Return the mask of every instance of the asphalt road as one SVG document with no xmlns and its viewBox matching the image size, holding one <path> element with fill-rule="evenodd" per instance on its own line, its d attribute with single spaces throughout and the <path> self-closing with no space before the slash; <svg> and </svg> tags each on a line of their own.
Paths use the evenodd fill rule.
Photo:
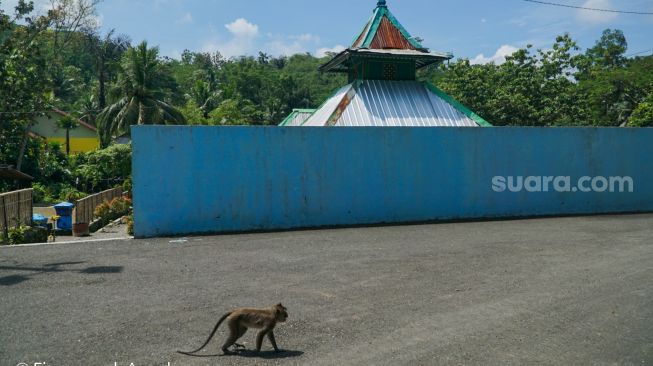
<svg viewBox="0 0 653 366">
<path fill-rule="evenodd" d="M 653 365 L 653 215 L 639 215 L 347 229 L 206 237 L 57 245 L 0 249 L 0 359 L 2 365 L 42 362 L 52 366 L 91 365 L 289 365 Z M 229 308 L 241 306 L 267 306 L 281 301 L 289 308 L 290 320 L 278 326 L 275 339 L 285 351 L 275 355 L 266 340 L 262 355 L 249 351 L 240 356 L 193 358 L 174 353 L 178 350 L 189 350 L 201 345 L 219 317 Z M 205 352 L 216 355 L 226 334 L 221 330 Z M 251 350 L 255 337 L 253 331 L 242 338 Z"/>
</svg>

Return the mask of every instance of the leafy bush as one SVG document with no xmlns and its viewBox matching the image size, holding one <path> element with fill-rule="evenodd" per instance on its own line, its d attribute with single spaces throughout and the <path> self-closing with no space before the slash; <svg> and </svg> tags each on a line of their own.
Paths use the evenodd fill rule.
<svg viewBox="0 0 653 366">
<path fill-rule="evenodd" d="M 46 192 L 46 188 L 43 184 L 39 183 L 34 183 L 32 184 L 33 194 L 33 202 L 36 203 L 41 203 L 46 202 L 45 200 Z"/>
<path fill-rule="evenodd" d="M 111 188 L 117 184 L 121 184 L 131 176 L 131 145 L 113 145 L 107 148 L 83 154 L 79 154 L 72 158 L 71 165 L 73 170 L 73 174 L 78 182 L 78 186 L 87 192 L 97 192 Z"/>
<path fill-rule="evenodd" d="M 8 237 L 1 240 L 0 241 L 7 244 L 13 245 L 22 244 L 39 243 L 43 243 L 47 242 L 48 236 L 47 229 L 39 227 L 19 226 L 21 227 L 11 228 L 8 231 Z"/>
<path fill-rule="evenodd" d="M 33 183 L 32 188 L 34 191 L 33 199 L 35 203 L 41 203 L 54 204 L 63 201 L 70 202 L 74 202 L 87 196 L 87 194 L 79 191 L 77 189 L 66 183 L 51 183 L 47 185 L 40 183 Z"/>
<path fill-rule="evenodd" d="M 48 143 L 39 138 L 29 138 L 27 142 L 24 157 L 22 162 L 21 171 L 35 178 L 35 181 L 46 186 L 52 183 L 66 181 L 70 181 L 70 174 L 67 157 L 61 150 L 61 146 L 56 143 Z M 18 133 L 15 131 L 8 132 L 16 135 L 16 141 L 10 141 L 8 140 L 13 140 L 12 136 L 3 136 L 5 123 L 12 124 L 3 120 L 0 124 L 0 162 L 7 164 L 16 165 L 16 159 L 24 134 L 24 130 Z M 14 190 L 15 187 L 12 181 L 0 181 L 0 187 L 3 190 Z M 10 146 L 15 142 L 17 146 Z M 5 150 L 7 147 L 9 151 Z"/>
<path fill-rule="evenodd" d="M 72 202 L 74 202 L 81 199 L 86 197 L 88 195 L 85 193 L 81 192 L 74 188 L 69 186 L 67 186 L 60 191 L 59 197 L 61 201 Z"/>
<path fill-rule="evenodd" d="M 126 192 L 127 197 L 132 198 L 132 190 L 133 188 L 132 179 L 133 178 L 129 177 L 123 182 L 122 186 L 123 192 Z"/>
<path fill-rule="evenodd" d="M 112 221 L 122 217 L 126 215 L 130 212 L 131 208 L 131 200 L 126 197 L 119 197 L 110 201 L 106 201 L 101 204 L 95 209 L 94 214 L 97 219 L 101 221 L 101 226 L 104 226 L 108 224 Z"/>
<path fill-rule="evenodd" d="M 134 236 L 134 221 L 133 214 L 132 214 L 127 217 L 127 231 L 128 235 L 133 236 Z"/>
<path fill-rule="evenodd" d="M 629 125 L 633 127 L 653 127 L 653 95 L 649 98 L 652 102 L 644 102 L 639 105 L 634 111 L 630 118 Z"/>
<path fill-rule="evenodd" d="M 30 227 L 25 231 L 24 236 L 26 243 L 43 243 L 47 242 L 48 238 L 48 231 L 46 228 L 38 227 Z"/>
<path fill-rule="evenodd" d="M 38 159 L 39 169 L 38 173 L 36 176 L 38 181 L 46 185 L 56 182 L 63 182 L 70 181 L 71 177 L 69 166 L 68 158 L 62 150 L 62 145 L 56 142 L 48 142 L 42 144 L 42 151 Z"/>
</svg>

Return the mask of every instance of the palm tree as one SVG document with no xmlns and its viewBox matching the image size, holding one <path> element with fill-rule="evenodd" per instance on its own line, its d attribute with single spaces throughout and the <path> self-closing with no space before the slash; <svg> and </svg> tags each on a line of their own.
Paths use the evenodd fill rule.
<svg viewBox="0 0 653 366">
<path fill-rule="evenodd" d="M 75 105 L 75 107 L 80 120 L 87 122 L 95 126 L 98 113 L 100 109 L 95 95 L 91 94 L 85 94 Z"/>
<path fill-rule="evenodd" d="M 187 124 L 184 116 L 176 108 L 164 101 L 167 92 L 162 83 L 167 80 L 162 71 L 158 56 L 159 51 L 157 47 L 147 49 L 147 42 L 143 42 L 135 48 L 128 49 L 121 62 L 121 69 L 116 90 L 117 101 L 113 104 L 108 106 L 98 115 L 97 126 L 103 146 L 107 146 L 113 136 L 129 133 L 130 125 L 157 124 Z"/>
<path fill-rule="evenodd" d="M 106 86 L 115 74 L 119 66 L 119 62 L 121 57 L 129 48 L 131 41 L 128 36 L 122 35 L 114 36 L 115 30 L 110 30 L 103 40 L 96 34 L 89 34 L 89 42 L 92 54 L 95 58 L 95 69 L 98 81 L 98 102 L 100 109 L 106 108 Z"/>
<path fill-rule="evenodd" d="M 197 80 L 194 86 L 191 87 L 190 94 L 186 97 L 194 101 L 201 111 L 204 118 L 208 120 L 210 112 L 211 112 L 220 105 L 221 91 L 216 88 L 215 84 L 210 81 Z"/>
<path fill-rule="evenodd" d="M 70 130 L 75 129 L 79 126 L 78 122 L 74 117 L 70 116 L 65 116 L 61 118 L 56 122 L 58 128 L 66 129 L 66 155 L 70 155 Z"/>
</svg>

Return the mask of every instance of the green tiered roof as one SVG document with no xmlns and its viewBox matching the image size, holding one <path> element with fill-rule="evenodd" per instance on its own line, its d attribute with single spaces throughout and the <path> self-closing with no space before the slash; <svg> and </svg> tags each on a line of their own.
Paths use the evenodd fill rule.
<svg viewBox="0 0 653 366">
<path fill-rule="evenodd" d="M 385 0 L 379 0 L 372 16 L 351 46 L 336 56 L 326 64 L 320 67 L 320 71 L 327 72 L 345 72 L 350 74 L 350 81 L 362 79 L 409 80 L 416 80 L 415 71 L 423 67 L 453 58 L 452 53 L 431 52 L 407 31 L 393 15 L 388 8 Z"/>
<path fill-rule="evenodd" d="M 407 32 L 389 10 L 385 0 L 379 0 L 371 18 L 349 48 L 335 56 L 326 64 L 320 67 L 321 71 L 349 73 L 349 84 L 339 89 L 315 111 L 305 110 L 296 110 L 283 122 L 282 126 L 392 127 L 467 127 L 492 126 L 488 122 L 442 91 L 431 84 L 417 81 L 416 72 L 419 68 L 449 60 L 454 56 L 450 53 L 431 52 Z"/>
</svg>

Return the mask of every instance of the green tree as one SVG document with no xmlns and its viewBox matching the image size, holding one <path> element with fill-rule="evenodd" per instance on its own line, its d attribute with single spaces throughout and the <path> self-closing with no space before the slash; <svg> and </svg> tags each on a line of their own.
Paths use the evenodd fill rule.
<svg viewBox="0 0 653 366">
<path fill-rule="evenodd" d="M 79 183 L 79 186 L 88 192 L 96 192 L 113 187 L 117 184 L 121 184 L 131 176 L 131 145 L 126 145 L 116 144 L 107 148 L 77 155 L 71 157 L 71 170 L 74 177 Z"/>
<path fill-rule="evenodd" d="M 66 137 L 65 141 L 66 151 L 66 155 L 69 156 L 70 154 L 70 130 L 75 129 L 80 126 L 78 120 L 73 117 L 69 115 L 61 118 L 56 122 L 57 127 L 66 130 Z"/>
<path fill-rule="evenodd" d="M 27 151 L 29 136 L 29 132 L 35 116 L 40 115 L 47 105 L 47 83 L 46 68 L 47 62 L 43 52 L 39 37 L 46 32 L 50 22 L 50 18 L 43 16 L 33 16 L 33 3 L 20 0 L 17 5 L 13 15 L 9 15 L 0 10 L 0 161 L 6 164 L 15 165 L 18 170 L 22 169 L 23 161 Z"/>
<path fill-rule="evenodd" d="M 573 72 L 578 61 L 577 46 L 569 35 L 558 36 L 551 49 L 533 52 L 531 47 L 519 50 L 507 58 L 504 64 L 471 65 L 468 60 L 459 60 L 443 70 L 443 75 L 429 74 L 439 86 L 496 126 L 517 126 L 521 125 L 534 126 L 585 125 L 590 123 L 590 115 L 583 101 L 586 97 L 573 80 Z"/>
<path fill-rule="evenodd" d="M 200 109 L 194 101 L 190 100 L 183 106 L 179 108 L 189 125 L 207 125 L 211 124 L 210 121 L 210 115 L 208 119 L 204 117 L 204 113 L 202 109 Z"/>
<path fill-rule="evenodd" d="M 97 12 L 96 7 L 102 0 L 50 0 L 50 7 L 48 14 L 52 21 L 51 30 L 53 55 L 60 55 L 62 50 L 66 48 L 80 33 L 88 33 L 92 32 L 98 27 L 97 18 Z"/>
<path fill-rule="evenodd" d="M 80 119 L 92 125 L 95 125 L 97 117 L 100 111 L 100 107 L 94 94 L 90 93 L 83 96 L 75 103 L 74 108 L 78 114 Z"/>
<path fill-rule="evenodd" d="M 215 82 L 201 80 L 197 80 L 195 84 L 191 89 L 188 98 L 197 105 L 202 112 L 203 119 L 209 119 L 209 113 L 215 109 L 220 103 L 221 92 L 217 87 Z"/>
<path fill-rule="evenodd" d="M 653 127 L 653 92 L 648 96 L 647 100 L 639 104 L 635 109 L 630 118 L 629 122 L 629 126 L 634 127 Z"/>
<path fill-rule="evenodd" d="M 107 84 L 114 79 L 119 69 L 120 60 L 122 56 L 129 48 L 131 42 L 129 38 L 123 35 L 115 36 L 115 30 L 110 30 L 103 39 L 93 33 L 88 36 L 89 40 L 90 50 L 94 58 L 94 65 L 95 73 L 98 83 L 98 91 L 97 95 L 98 105 L 99 109 L 104 109 L 107 105 Z"/>
<path fill-rule="evenodd" d="M 625 56 L 628 46 L 626 38 L 621 30 L 605 29 L 600 39 L 596 42 L 595 46 L 586 51 L 586 55 L 591 65 L 596 65 L 603 68 L 616 68 L 623 67 L 626 63 L 627 60 Z"/>
<path fill-rule="evenodd" d="M 631 115 L 653 90 L 651 83 L 653 79 L 653 56 L 630 59 L 621 67 L 609 68 L 598 66 L 593 67 L 586 71 L 580 72 L 578 86 L 587 97 L 586 102 L 591 111 L 593 124 L 603 126 L 620 126 L 627 123 Z"/>
<path fill-rule="evenodd" d="M 158 57 L 158 47 L 148 48 L 147 42 L 143 42 L 135 48 L 130 48 L 123 57 L 118 83 L 116 90 L 117 99 L 115 103 L 105 108 L 98 117 L 97 122 L 103 146 L 107 146 L 113 136 L 128 133 L 130 125 L 157 124 L 186 124 L 185 116 L 165 100 L 170 91 L 168 87 L 170 80 L 168 75 L 166 75 Z"/>
<path fill-rule="evenodd" d="M 57 107 L 68 111 L 81 95 L 88 92 L 91 83 L 93 59 L 92 55 L 88 50 L 88 39 L 86 35 L 94 33 L 98 27 L 96 7 L 102 0 L 49 0 L 48 16 L 51 20 L 51 24 L 47 33 L 43 35 L 42 40 L 48 46 L 44 51 L 48 52 L 48 71 Z"/>
<path fill-rule="evenodd" d="M 257 106 L 251 101 L 235 95 L 235 98 L 222 101 L 218 108 L 211 113 L 211 124 L 216 125 L 252 125 L 261 124 L 264 118 L 263 114 Z"/>
</svg>

